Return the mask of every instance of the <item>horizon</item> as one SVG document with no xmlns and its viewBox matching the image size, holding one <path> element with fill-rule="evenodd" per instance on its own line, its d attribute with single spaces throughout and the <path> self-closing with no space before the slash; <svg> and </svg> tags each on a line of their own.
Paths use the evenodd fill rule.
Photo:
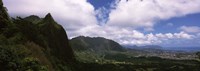
<svg viewBox="0 0 200 71">
<path fill-rule="evenodd" d="M 29 0 L 19 0 L 15 1 L 11 0 L 4 0 L 4 5 L 8 10 L 9 15 L 12 17 L 20 16 L 25 17 L 32 15 L 36 15 L 40 17 L 44 17 L 47 13 L 51 13 L 55 20 L 64 27 L 70 39 L 81 35 L 85 36 L 96 37 L 102 37 L 113 40 L 123 45 L 157 45 L 165 47 L 200 47 L 200 26 L 199 22 L 200 14 L 200 1 L 198 0 L 187 1 L 183 0 L 174 1 L 162 0 L 163 1 L 157 0 L 49 0 L 37 0 L 33 2 Z"/>
</svg>

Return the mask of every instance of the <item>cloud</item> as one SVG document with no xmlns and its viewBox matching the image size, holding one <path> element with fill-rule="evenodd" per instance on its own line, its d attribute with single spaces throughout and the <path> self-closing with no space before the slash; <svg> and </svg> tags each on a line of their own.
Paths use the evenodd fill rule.
<svg viewBox="0 0 200 71">
<path fill-rule="evenodd" d="M 95 9 L 96 16 L 100 25 L 104 25 L 108 20 L 107 18 L 109 13 L 111 12 L 107 9 L 108 8 L 103 7 L 101 8 L 100 8 L 96 10 Z"/>
<path fill-rule="evenodd" d="M 12 17 L 17 16 L 24 16 L 22 17 L 28 16 L 33 14 L 35 15 L 39 15 L 40 17 L 44 17 L 44 15 L 50 12 L 57 22 L 63 26 L 67 32 L 68 36 L 71 38 L 81 35 L 95 37 L 104 37 L 109 39 L 113 39 L 121 44 L 128 45 L 140 45 L 157 44 L 174 45 L 180 43 L 187 45 L 188 44 L 184 42 L 200 41 L 198 40 L 193 40 L 199 38 L 200 38 L 200 35 L 195 35 L 187 34 L 192 31 L 191 30 L 187 30 L 187 31 L 182 28 L 181 32 L 177 33 L 158 33 L 152 34 L 154 33 L 149 33 L 145 34 L 135 29 L 139 28 L 143 28 L 146 31 L 156 31 L 153 27 L 157 21 L 171 19 L 169 18 L 184 16 L 186 15 L 195 13 L 200 12 L 200 0 L 143 0 L 142 2 L 139 0 L 115 0 L 117 1 L 111 4 L 111 8 L 112 9 L 108 10 L 104 8 L 100 8 L 95 11 L 93 6 L 85 0 L 29 0 L 4 0 L 4 3 L 7 8 L 9 13 Z M 106 21 L 108 22 L 104 25 L 99 26 L 98 24 L 98 20 L 96 18 L 97 15 L 101 21 L 100 23 L 105 23 Z M 108 17 L 104 14 L 109 12 L 110 13 L 107 20 L 103 18 Z"/>
<path fill-rule="evenodd" d="M 106 26 L 90 26 L 92 27 L 88 27 L 83 29 L 79 32 L 76 33 L 80 33 L 86 35 L 84 36 L 96 37 L 100 37 L 98 36 L 104 37 L 110 39 L 112 39 L 118 42 L 123 45 L 159 45 L 168 43 L 168 45 L 176 45 L 179 41 L 179 43 L 183 43 L 187 41 L 194 41 L 195 38 L 197 38 L 197 35 L 195 35 L 189 34 L 183 31 L 182 31 L 178 33 L 161 33 L 155 34 L 151 33 L 145 34 L 136 30 L 129 29 L 123 28 L 114 27 Z M 189 45 L 191 44 L 186 44 Z"/>
<path fill-rule="evenodd" d="M 123 40 L 123 42 L 121 42 L 126 44 L 124 45 L 128 44 L 143 45 L 149 45 L 153 44 L 158 45 L 170 40 L 179 40 L 183 39 L 187 40 L 191 40 L 196 36 L 188 34 L 184 32 L 176 33 L 168 33 L 164 34 L 160 33 L 159 34 L 155 34 L 149 33 L 151 34 L 146 34 L 146 35 L 139 32 L 134 34 L 138 34 L 143 35 L 143 38 L 138 39 L 133 36 L 131 39 Z M 171 45 L 173 44 L 175 43 L 171 43 Z"/>
<path fill-rule="evenodd" d="M 8 9 L 9 14 L 13 17 L 16 16 L 21 16 L 25 17 L 34 14 L 34 15 L 38 15 L 41 17 L 45 17 L 43 16 L 50 12 L 57 22 L 63 26 L 69 34 L 71 36 L 78 36 L 78 34 L 73 33 L 80 30 L 78 29 L 82 29 L 82 28 L 94 25 L 97 25 L 97 21 L 95 17 L 94 7 L 89 3 L 88 4 L 87 0 L 33 0 L 4 0 L 4 3 L 5 5 Z"/>
<path fill-rule="evenodd" d="M 200 27 L 196 26 L 182 26 L 178 29 L 189 33 L 200 33 Z"/>
<path fill-rule="evenodd" d="M 200 0 L 142 0 L 144 1 L 138 0 L 120 0 L 116 6 L 116 9 L 111 10 L 111 12 L 109 15 L 109 20 L 107 24 L 108 25 L 120 27 L 129 28 L 141 28 L 139 27 L 148 28 L 153 28 L 156 22 L 162 20 L 166 20 L 175 17 L 179 17 L 184 16 L 189 14 L 198 13 L 200 12 Z"/>
</svg>

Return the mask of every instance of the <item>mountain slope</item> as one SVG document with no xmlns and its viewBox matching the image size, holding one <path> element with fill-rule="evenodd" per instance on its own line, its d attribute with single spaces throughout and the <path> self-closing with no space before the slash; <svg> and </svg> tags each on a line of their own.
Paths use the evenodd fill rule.
<svg viewBox="0 0 200 71">
<path fill-rule="evenodd" d="M 18 18 L 12 18 L 12 21 L 10 18 L 7 13 L 6 9 L 3 5 L 2 0 L 0 0 L 0 71 L 66 71 L 73 70 L 73 64 L 76 61 L 71 47 L 70 47 L 67 35 L 65 31 L 62 26 L 56 23 L 53 18 L 50 14 L 47 14 L 45 18 L 43 19 L 36 16 L 31 16 L 24 18 L 16 17 Z"/>
<path fill-rule="evenodd" d="M 78 36 L 80 37 L 76 37 L 70 40 L 70 43 L 73 49 L 76 50 L 80 51 L 83 50 L 87 50 L 102 51 L 125 51 L 125 50 L 121 45 L 116 42 L 112 40 L 107 39 L 100 37 L 96 37 L 92 38 L 90 37 Z"/>
<path fill-rule="evenodd" d="M 68 39 L 68 38 L 65 31 L 63 27 L 55 22 L 50 13 L 48 14 L 47 14 L 43 20 L 39 23 L 39 28 L 41 32 L 40 33 L 45 36 L 45 38 L 47 41 L 48 45 L 51 50 L 51 53 L 60 58 L 69 62 L 73 60 L 74 60 L 73 52 L 69 44 Z"/>
<path fill-rule="evenodd" d="M 29 21 L 35 24 L 38 24 L 42 19 L 39 17 L 35 15 L 33 15 L 23 18 L 27 21 Z"/>
</svg>

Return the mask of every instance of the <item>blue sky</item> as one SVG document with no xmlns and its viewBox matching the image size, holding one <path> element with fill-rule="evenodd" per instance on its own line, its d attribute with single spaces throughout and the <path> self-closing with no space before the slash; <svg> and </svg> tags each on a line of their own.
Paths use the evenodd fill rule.
<svg viewBox="0 0 200 71">
<path fill-rule="evenodd" d="M 181 31 L 176 28 L 178 28 L 184 25 L 185 26 L 200 26 L 199 22 L 200 24 L 200 13 L 195 13 L 197 14 L 192 14 L 181 17 L 176 18 L 172 18 L 168 20 L 159 21 L 157 24 L 156 26 L 155 24 L 155 30 L 156 30 L 158 31 L 153 31 L 153 33 L 171 33 L 169 32 L 173 33 Z M 174 26 L 168 26 L 166 25 L 170 23 L 174 24 L 172 25 Z M 161 29 L 166 29 L 164 30 Z"/>
<path fill-rule="evenodd" d="M 96 17 L 99 23 L 99 25 L 102 25 L 105 24 L 108 21 L 109 14 L 111 9 L 113 9 L 113 7 L 111 7 L 111 4 L 115 3 L 115 0 L 87 0 L 89 3 L 93 5 L 96 11 L 101 11 L 105 13 L 100 13 L 101 16 L 103 14 L 104 15 L 104 17 L 99 17 L 99 14 L 96 15 Z M 103 7 L 105 10 L 101 10 Z M 106 11 L 108 11 L 107 13 Z M 106 11 L 105 11 L 106 10 Z M 105 20 L 105 21 L 104 21 Z"/>
<path fill-rule="evenodd" d="M 98 9 L 103 7 L 110 8 L 110 4 L 116 1 L 114 0 L 86 0 L 93 5 L 95 9 Z"/>
<path fill-rule="evenodd" d="M 143 32 L 147 34 L 150 33 L 173 33 L 180 32 L 180 30 L 176 29 L 182 26 L 200 26 L 200 13 L 193 13 L 195 14 L 191 14 L 180 17 L 176 17 L 166 20 L 159 20 L 154 27 L 155 31 L 145 32 Z M 110 6 L 111 3 L 115 3 L 115 0 L 88 0 L 88 2 L 92 4 L 94 6 L 95 10 L 97 10 L 103 7 L 104 7 L 109 10 L 112 9 Z M 107 15 L 106 18 L 103 19 L 108 19 L 108 17 L 109 13 L 105 14 Z M 100 21 L 102 20 L 97 20 Z M 140 30 L 139 28 L 138 30 Z"/>
<path fill-rule="evenodd" d="M 180 27 L 185 26 L 194 26 L 199 27 L 200 25 L 200 13 L 193 13 L 195 14 L 190 14 L 179 17 L 173 17 L 169 19 L 165 20 L 160 20 L 154 23 L 156 24 L 153 27 L 154 31 L 144 31 L 143 28 L 139 28 L 136 30 L 138 30 L 145 34 L 154 33 L 152 34 L 163 33 L 175 33 L 183 31 L 180 28 Z M 88 2 L 92 4 L 94 6 L 95 10 L 97 10 L 103 7 L 104 7 L 109 10 L 113 10 L 112 9 L 110 6 L 110 4 L 115 3 L 115 0 L 88 0 Z M 172 47 L 177 45 L 178 46 L 182 45 L 184 46 L 188 47 L 186 46 L 191 46 L 193 45 L 200 46 L 195 44 L 198 44 L 195 40 L 191 42 L 190 40 L 191 43 L 186 43 L 182 42 L 182 44 L 178 44 L 175 45 L 165 46 L 169 44 L 159 44 L 167 47 L 173 46 Z M 108 15 L 103 19 L 108 19 L 109 16 L 108 16 L 110 12 L 105 14 Z M 195 34 L 197 33 L 193 33 L 191 34 Z M 97 18 L 99 17 L 97 16 L 96 16 Z M 187 44 L 185 45 L 183 45 L 183 44 Z M 100 21 L 102 20 L 97 20 Z M 174 41 L 173 39 L 172 42 Z M 188 40 L 183 40 L 186 41 Z M 176 40 L 175 43 L 177 42 Z"/>
<path fill-rule="evenodd" d="M 31 15 L 37 15 L 43 18 L 47 13 L 51 13 L 55 20 L 64 27 L 68 34 L 69 38 L 71 38 L 82 35 L 84 36 L 99 37 L 103 37 L 114 40 L 119 43 L 123 45 L 160 45 L 166 47 L 187 47 L 192 46 L 199 47 L 200 45 L 200 0 L 33 0 L 35 1 L 27 0 L 3 0 L 5 5 L 7 8 L 10 16 L 14 17 L 19 16 L 25 17 Z"/>
</svg>

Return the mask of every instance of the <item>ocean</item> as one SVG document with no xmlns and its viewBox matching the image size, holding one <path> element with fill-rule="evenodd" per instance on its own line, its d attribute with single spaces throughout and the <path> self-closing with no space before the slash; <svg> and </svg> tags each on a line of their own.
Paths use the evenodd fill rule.
<svg viewBox="0 0 200 71">
<path fill-rule="evenodd" d="M 192 52 L 196 52 L 200 51 L 200 47 L 164 47 L 161 49 L 165 50 L 169 50 L 178 51 L 183 51 Z"/>
</svg>

